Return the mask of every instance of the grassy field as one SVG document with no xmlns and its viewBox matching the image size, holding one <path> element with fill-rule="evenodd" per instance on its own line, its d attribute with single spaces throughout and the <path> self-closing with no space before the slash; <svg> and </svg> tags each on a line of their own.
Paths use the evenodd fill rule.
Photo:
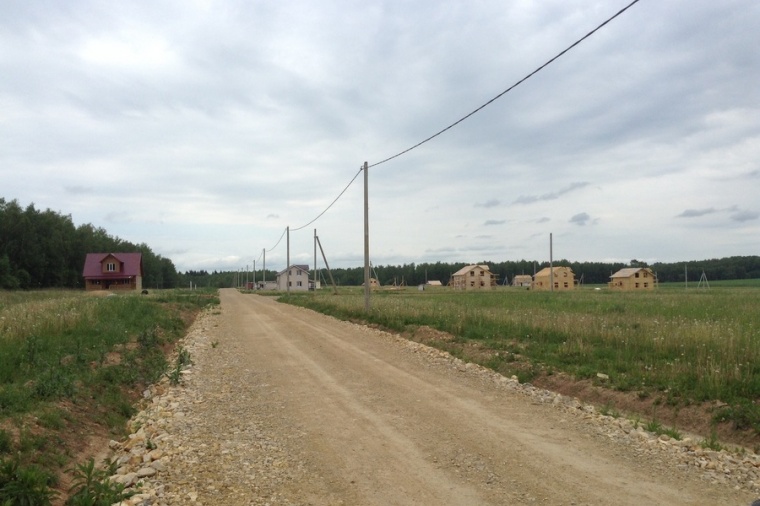
<svg viewBox="0 0 760 506">
<path fill-rule="evenodd" d="M 287 301 L 345 319 L 360 320 L 396 331 L 413 333 L 417 327 L 426 326 L 451 334 L 454 338 L 434 340 L 430 344 L 508 375 L 516 374 L 523 382 L 560 371 L 579 379 L 597 380 L 602 373 L 606 387 L 625 392 L 634 392 L 642 398 L 655 396 L 672 405 L 689 405 L 706 401 L 720 401 L 726 405 L 714 412 L 715 422 L 729 421 L 739 430 L 750 429 L 760 433 L 760 281 L 711 283 L 711 289 L 696 289 L 696 282 L 687 291 L 682 284 L 664 285 L 649 293 L 613 292 L 601 287 L 584 287 L 573 292 L 559 293 L 536 292 L 507 287 L 484 293 L 454 292 L 446 289 L 419 291 L 415 289 L 373 292 L 370 313 L 364 314 L 363 291 L 344 289 L 337 297 L 327 291 L 287 297 Z"/>
<path fill-rule="evenodd" d="M 154 382 L 167 372 L 167 355 L 199 309 L 219 302 L 215 291 L 154 291 L 148 296 L 123 294 L 100 297 L 72 291 L 0 292 L 0 504 L 4 502 L 3 487 L 24 482 L 19 476 L 27 476 L 29 483 L 44 481 L 45 485 L 55 486 L 62 471 L 71 467 L 79 445 L 98 429 L 117 437 L 123 435 L 126 421 L 134 412 L 134 403 L 142 388 Z M 30 504 L 44 504 L 43 496 L 36 497 Z"/>
</svg>

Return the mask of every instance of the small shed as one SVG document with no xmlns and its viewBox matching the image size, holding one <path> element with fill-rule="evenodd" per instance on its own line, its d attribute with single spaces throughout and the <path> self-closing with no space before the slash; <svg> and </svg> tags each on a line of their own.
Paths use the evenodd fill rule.
<svg viewBox="0 0 760 506">
<path fill-rule="evenodd" d="M 535 274 L 531 288 L 534 290 L 543 290 L 547 291 L 552 290 L 552 280 L 554 284 L 553 291 L 563 291 L 575 289 L 575 280 L 573 270 L 569 267 L 558 266 L 550 268 L 548 266 Z"/>
<path fill-rule="evenodd" d="M 636 267 L 634 268 L 624 268 L 611 275 L 608 287 L 613 290 L 621 290 L 625 291 L 632 290 L 653 290 L 658 282 L 655 274 L 650 268 L 644 267 Z"/>
<path fill-rule="evenodd" d="M 496 283 L 495 275 L 490 270 L 488 265 L 484 265 L 472 264 L 464 267 L 453 274 L 450 283 L 451 287 L 458 290 L 490 290 Z"/>
</svg>

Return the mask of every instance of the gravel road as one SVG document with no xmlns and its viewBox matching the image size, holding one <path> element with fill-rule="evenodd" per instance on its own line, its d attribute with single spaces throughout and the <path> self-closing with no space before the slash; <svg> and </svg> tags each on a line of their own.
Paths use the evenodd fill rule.
<svg viewBox="0 0 760 506">
<path fill-rule="evenodd" d="M 241 294 L 231 289 L 221 291 L 221 308 L 207 313 L 196 322 L 184 342 L 195 363 L 185 372 L 183 386 L 173 388 L 164 383 L 146 392 L 147 406 L 134 420 L 135 432 L 126 443 L 112 443 L 122 465 L 117 478 L 129 484 L 139 472 L 143 493 L 129 504 L 278 505 L 500 505 L 544 504 L 559 505 L 749 505 L 756 496 L 760 462 L 755 455 L 724 456 L 699 449 L 693 441 L 677 442 L 647 434 L 629 421 L 606 417 L 574 400 L 526 386 L 401 337 L 337 320 L 261 296 Z M 737 464 L 732 467 L 721 463 L 730 460 Z"/>
</svg>

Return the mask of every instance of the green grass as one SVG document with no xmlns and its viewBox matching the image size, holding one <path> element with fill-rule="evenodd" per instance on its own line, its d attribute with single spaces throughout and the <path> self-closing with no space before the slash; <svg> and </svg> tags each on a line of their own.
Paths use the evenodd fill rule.
<svg viewBox="0 0 760 506">
<path fill-rule="evenodd" d="M 57 473 L 76 449 L 66 449 L 64 439 L 78 424 L 77 416 L 88 416 L 87 423 L 99 423 L 118 436 L 125 432 L 125 423 L 135 412 L 134 401 L 141 388 L 158 380 L 167 370 L 166 354 L 174 348 L 174 342 L 183 335 L 192 314 L 202 307 L 219 303 L 216 291 L 197 291 L 168 290 L 156 291 L 149 296 L 122 294 L 112 297 L 98 297 L 75 291 L 0 292 L 0 427 L 18 427 L 15 431 L 0 429 L 0 456 L 7 454 L 6 464 L 19 466 L 21 470 L 37 466 L 47 473 Z"/>
<path fill-rule="evenodd" d="M 579 378 L 594 378 L 598 372 L 609 375 L 608 387 L 624 391 L 636 391 L 645 396 L 664 391 L 673 403 L 721 400 L 734 409 L 722 410 L 720 421 L 731 421 L 742 427 L 752 427 L 760 433 L 760 411 L 755 403 L 760 393 L 760 282 L 737 287 L 725 282 L 712 284 L 710 289 L 685 288 L 680 284 L 665 285 L 649 293 L 616 292 L 586 288 L 564 293 L 533 292 L 522 289 L 502 288 L 489 292 L 418 291 L 414 290 L 373 292 L 370 312 L 365 314 L 363 292 L 347 290 L 337 296 L 325 293 L 291 294 L 287 301 L 345 319 L 359 319 L 397 331 L 403 331 L 424 325 L 453 334 L 457 341 L 478 342 L 483 350 L 506 350 L 533 364 L 524 375 L 535 376 L 537 367 L 569 373 Z M 497 370 L 509 368 L 506 354 L 501 358 L 490 357 L 485 364 Z"/>
</svg>

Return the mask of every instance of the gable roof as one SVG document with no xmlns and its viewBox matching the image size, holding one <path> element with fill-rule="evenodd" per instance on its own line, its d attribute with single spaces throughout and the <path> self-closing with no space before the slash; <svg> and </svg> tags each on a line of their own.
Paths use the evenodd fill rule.
<svg viewBox="0 0 760 506">
<path fill-rule="evenodd" d="M 302 271 L 308 274 L 309 272 L 309 266 L 307 265 L 299 264 L 301 265 L 295 264 L 294 264 L 290 266 L 291 269 L 294 268 L 298 270 Z M 285 274 L 288 269 L 286 268 L 276 274 L 279 276 Z"/>
<path fill-rule="evenodd" d="M 649 268 L 645 268 L 637 267 L 639 268 L 632 267 L 634 268 L 623 268 L 618 271 L 610 276 L 610 278 L 627 278 L 632 276 L 638 272 L 645 271 L 653 274 L 653 271 Z"/>
<path fill-rule="evenodd" d="M 556 273 L 565 271 L 569 272 L 573 275 L 572 269 L 569 267 L 562 266 L 558 266 L 554 268 L 546 267 L 537 272 L 534 276 L 539 277 L 550 276 L 553 269 L 555 275 Z"/>
<path fill-rule="evenodd" d="M 483 270 L 491 272 L 490 271 L 489 266 L 484 264 L 483 265 L 473 264 L 474 265 L 469 265 L 464 267 L 453 274 L 453 276 L 458 276 L 463 275 L 479 266 Z"/>
<path fill-rule="evenodd" d="M 83 272 L 83 277 L 88 278 L 98 278 L 102 279 L 117 278 L 122 278 L 126 276 L 143 276 L 142 253 L 88 253 L 86 257 Z M 122 264 L 121 272 L 107 273 L 102 273 L 102 262 L 109 257 L 110 255 Z"/>
</svg>

